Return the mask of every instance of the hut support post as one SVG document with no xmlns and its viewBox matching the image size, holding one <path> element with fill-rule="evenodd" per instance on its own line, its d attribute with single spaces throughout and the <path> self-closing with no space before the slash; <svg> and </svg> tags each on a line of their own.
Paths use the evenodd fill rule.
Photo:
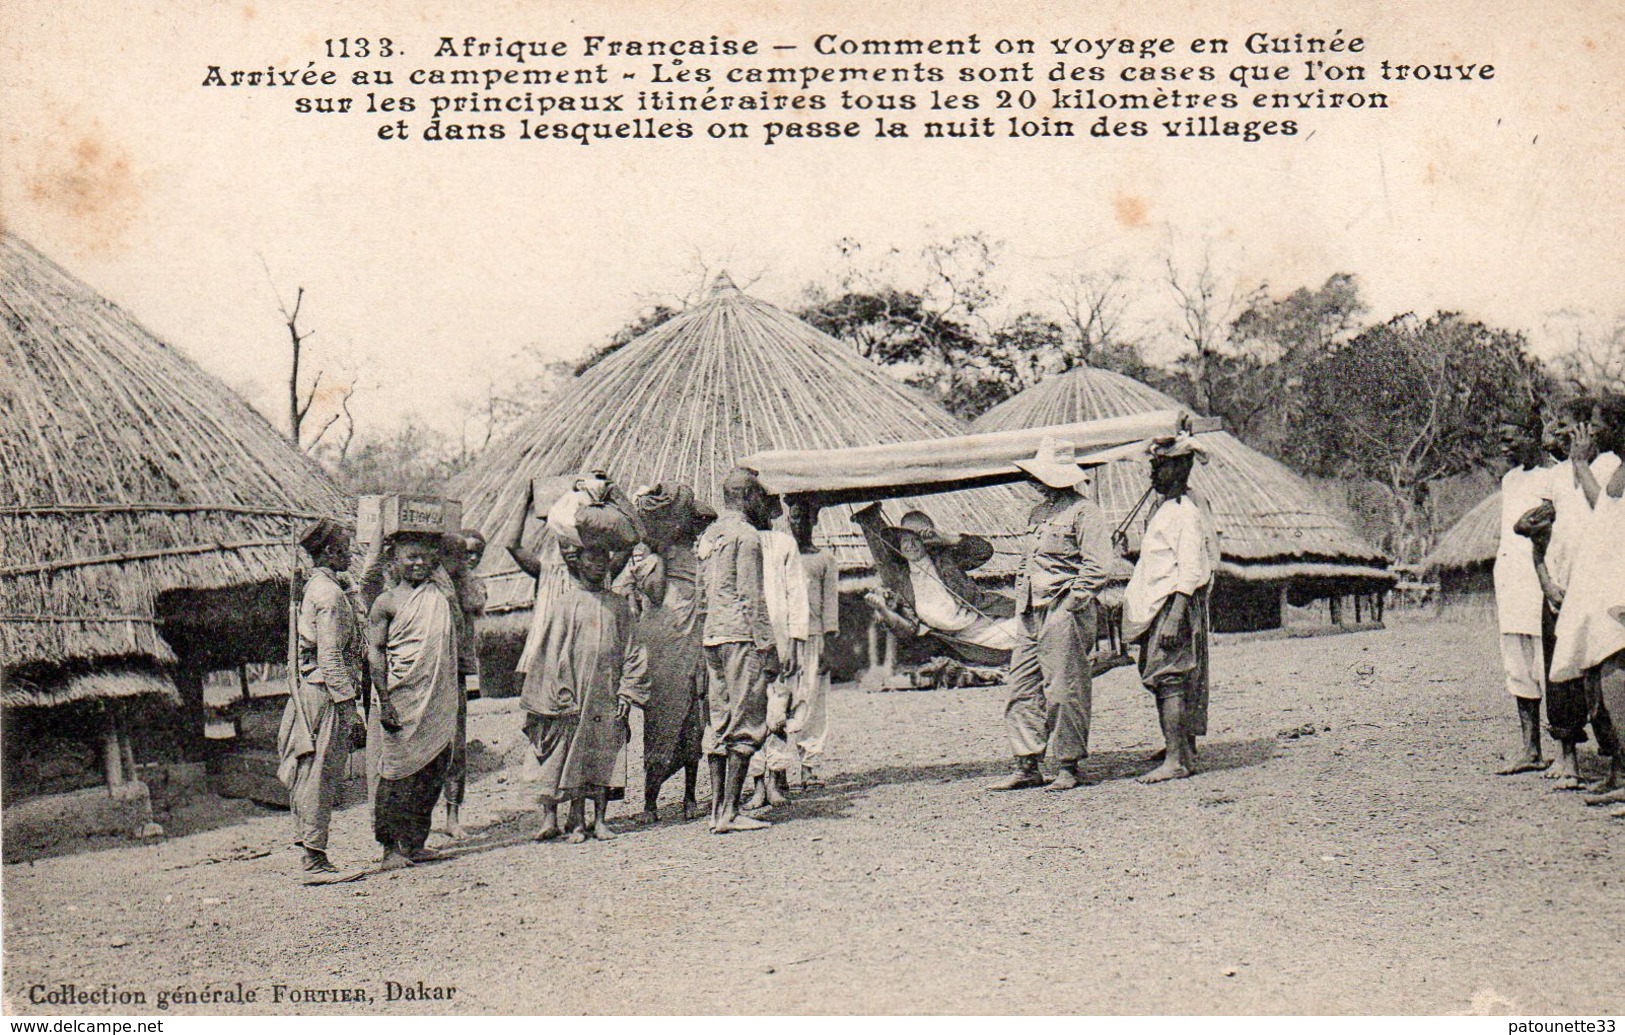
<svg viewBox="0 0 1625 1035">
<path fill-rule="evenodd" d="M 126 782 L 120 720 L 116 702 L 109 702 L 104 709 L 104 721 L 102 733 L 102 751 L 105 780 L 110 794 L 114 792 Z"/>
<path fill-rule="evenodd" d="M 246 701 L 250 699 L 250 685 L 247 664 L 238 665 L 238 673 L 242 700 Z"/>
<path fill-rule="evenodd" d="M 189 760 L 199 760 L 204 757 L 207 742 L 205 734 L 206 716 L 203 667 L 194 659 L 183 657 L 175 672 L 177 687 L 182 698 L 181 715 L 182 721 L 181 740 L 184 753 Z"/>
<path fill-rule="evenodd" d="M 885 646 L 884 661 L 885 672 L 889 675 L 895 672 L 897 652 L 897 635 L 888 627 L 884 633 Z"/>
<path fill-rule="evenodd" d="M 866 667 L 871 670 L 876 669 L 880 661 L 880 628 L 878 618 L 872 615 L 867 627 L 866 658 Z"/>
</svg>

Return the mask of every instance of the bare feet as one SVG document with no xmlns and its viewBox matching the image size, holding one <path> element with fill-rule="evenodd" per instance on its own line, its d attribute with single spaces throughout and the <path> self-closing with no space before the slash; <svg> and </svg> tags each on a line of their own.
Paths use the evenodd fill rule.
<svg viewBox="0 0 1625 1035">
<path fill-rule="evenodd" d="M 412 867 L 415 865 L 412 860 L 396 849 L 387 849 L 384 854 L 378 867 L 379 872 L 384 872 Z"/>
<path fill-rule="evenodd" d="M 459 809 L 454 806 L 447 806 L 446 813 L 445 834 L 453 841 L 461 841 L 468 836 L 466 830 L 461 826 Z"/>
<path fill-rule="evenodd" d="M 720 821 L 712 831 L 717 834 L 721 834 L 761 830 L 769 828 L 772 824 L 768 822 L 740 814 L 730 821 Z"/>
<path fill-rule="evenodd" d="M 787 804 L 790 800 L 785 792 L 787 780 L 784 774 L 780 772 L 769 771 L 762 780 L 760 786 L 765 789 L 766 803 L 772 806 L 781 806 Z"/>
<path fill-rule="evenodd" d="M 1005 778 L 989 786 L 988 790 L 996 792 L 1012 791 L 1043 786 L 1045 782 L 1038 769 L 1036 760 L 1029 761 L 1025 755 L 1017 764 L 1016 768 Z"/>
<path fill-rule="evenodd" d="M 1611 818 L 1620 819 L 1625 819 L 1625 806 L 1621 806 L 1614 809 L 1610 810 L 1609 815 Z"/>
<path fill-rule="evenodd" d="M 702 806 L 696 801 L 684 801 L 682 808 L 682 816 L 685 821 L 689 821 L 697 818 L 703 814 Z"/>
<path fill-rule="evenodd" d="M 601 841 L 606 841 L 613 840 L 617 835 L 609 829 L 606 823 L 599 821 L 593 824 L 590 830 L 591 836 L 595 839 Z"/>
<path fill-rule="evenodd" d="M 1565 751 L 1556 761 L 1553 765 L 1544 772 L 1543 778 L 1550 780 L 1579 780 L 1577 758 Z"/>
<path fill-rule="evenodd" d="M 1496 770 L 1496 775 L 1507 776 L 1533 772 L 1542 772 L 1550 767 L 1551 762 L 1538 756 L 1525 755 L 1506 767 Z"/>
<path fill-rule="evenodd" d="M 1582 789 L 1583 783 L 1577 775 L 1570 775 L 1554 774 L 1549 771 L 1544 776 L 1554 781 L 1550 789 L 1555 792 L 1570 791 L 1576 791 Z"/>
<path fill-rule="evenodd" d="M 1043 788 L 1047 792 L 1058 792 L 1070 790 L 1079 786 L 1080 782 L 1075 767 L 1063 765 L 1058 770 L 1053 780 Z"/>
<path fill-rule="evenodd" d="M 422 847 L 407 850 L 406 855 L 412 863 L 419 863 L 440 861 L 449 857 L 445 854 L 433 848 Z"/>
<path fill-rule="evenodd" d="M 569 832 L 566 838 L 566 842 L 570 844 L 583 844 L 587 839 L 587 832 L 578 828 Z"/>
<path fill-rule="evenodd" d="M 645 826 L 653 824 L 658 821 L 658 810 L 647 809 L 634 815 L 630 818 L 630 822 L 635 826 Z"/>
<path fill-rule="evenodd" d="M 756 781 L 755 790 L 751 797 L 741 808 L 745 810 L 758 810 L 766 808 L 770 803 L 769 794 L 767 788 L 767 780 L 763 778 Z"/>
<path fill-rule="evenodd" d="M 1175 762 L 1171 763 L 1165 760 L 1162 765 L 1138 778 L 1138 782 L 1149 785 L 1174 780 L 1187 778 L 1192 775 L 1191 770 L 1186 767 Z"/>
<path fill-rule="evenodd" d="M 1599 806 L 1618 803 L 1625 803 L 1625 786 L 1615 786 L 1609 787 L 1607 780 L 1602 784 L 1596 785 L 1593 789 L 1593 793 L 1587 794 L 1584 800 L 1587 806 Z"/>
<path fill-rule="evenodd" d="M 306 848 L 304 852 L 303 869 L 308 873 L 322 875 L 333 875 L 342 872 L 329 859 L 325 852 Z"/>
<path fill-rule="evenodd" d="M 534 840 L 538 842 L 544 842 L 556 839 L 561 836 L 561 832 L 558 826 L 550 823 L 546 825 L 535 835 Z"/>
</svg>

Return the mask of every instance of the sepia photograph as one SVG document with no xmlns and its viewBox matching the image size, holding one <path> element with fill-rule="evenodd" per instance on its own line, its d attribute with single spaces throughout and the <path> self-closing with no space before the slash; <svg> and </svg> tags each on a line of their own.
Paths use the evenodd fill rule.
<svg viewBox="0 0 1625 1035">
<path fill-rule="evenodd" d="M 1396 5 L 1369 0 L 900 4 L 295 0 L 10 0 L 0 12 L 0 1013 L 63 1018 L 303 1017 L 324 1027 L 413 1016 L 1001 1016 L 1127 1018 L 1475 1016 L 1510 1031 L 1613 1031 L 1625 975 L 1625 511 L 1625 10 L 1604 0 Z"/>
</svg>

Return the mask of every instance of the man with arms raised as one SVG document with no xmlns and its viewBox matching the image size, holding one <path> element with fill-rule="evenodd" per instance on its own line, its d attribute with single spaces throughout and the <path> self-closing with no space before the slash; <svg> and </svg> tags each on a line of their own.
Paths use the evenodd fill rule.
<svg viewBox="0 0 1625 1035">
<path fill-rule="evenodd" d="M 1619 747 L 1621 716 L 1625 716 L 1625 548 L 1625 468 L 1618 465 L 1606 481 L 1598 478 L 1588 459 L 1595 448 L 1618 456 L 1625 443 L 1625 398 L 1611 394 L 1598 402 L 1592 421 L 1575 427 L 1569 465 L 1591 509 L 1583 518 L 1574 550 L 1572 575 L 1558 620 L 1551 675 L 1553 680 L 1586 679 L 1588 711 L 1602 752 L 1613 751 L 1609 771 L 1605 779 L 1595 786 L 1587 804 L 1625 803 L 1625 752 Z"/>
</svg>

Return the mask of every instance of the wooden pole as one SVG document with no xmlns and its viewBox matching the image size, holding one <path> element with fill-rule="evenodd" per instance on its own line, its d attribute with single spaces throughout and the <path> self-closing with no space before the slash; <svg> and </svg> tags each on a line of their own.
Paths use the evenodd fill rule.
<svg viewBox="0 0 1625 1035">
<path fill-rule="evenodd" d="M 118 724 L 117 712 L 110 702 L 103 706 L 104 721 L 102 735 L 104 773 L 108 789 L 110 794 L 125 783 L 125 779 Z"/>
<path fill-rule="evenodd" d="M 246 664 L 239 664 L 238 671 L 242 700 L 246 701 L 250 699 L 250 684 L 248 672 L 248 668 Z"/>
<path fill-rule="evenodd" d="M 132 742 L 123 712 L 123 702 L 113 702 L 116 719 L 115 729 L 118 741 L 124 774 L 127 780 L 135 781 L 138 777 Z"/>
</svg>

